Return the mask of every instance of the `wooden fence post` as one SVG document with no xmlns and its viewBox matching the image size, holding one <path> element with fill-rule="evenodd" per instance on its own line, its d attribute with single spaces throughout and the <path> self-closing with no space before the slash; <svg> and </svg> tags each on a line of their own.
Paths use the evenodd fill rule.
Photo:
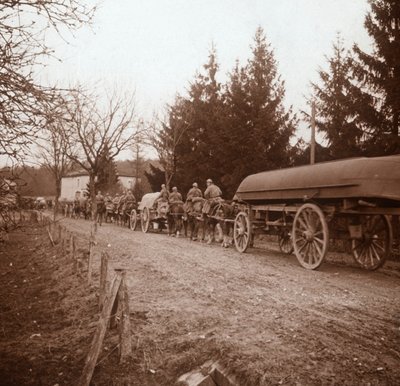
<svg viewBox="0 0 400 386">
<path fill-rule="evenodd" d="M 79 384 L 81 386 L 89 386 L 93 373 L 102 345 L 108 324 L 108 317 L 110 314 L 118 293 L 120 287 L 121 281 L 121 274 L 114 275 L 113 281 L 111 287 L 111 291 L 105 300 L 104 306 L 102 311 L 97 329 L 93 339 L 91 348 L 87 357 L 86 361 Z"/>
<path fill-rule="evenodd" d="M 55 245 L 51 232 L 51 223 L 48 223 L 47 227 L 46 227 L 48 235 L 53 247 L 55 246 Z"/>
<path fill-rule="evenodd" d="M 69 251 L 70 257 L 73 261 L 75 257 L 75 242 L 73 234 L 71 232 L 70 239 L 70 249 Z"/>
<path fill-rule="evenodd" d="M 106 292 L 107 292 L 107 281 L 108 261 L 109 257 L 107 253 L 108 252 L 102 252 L 101 257 L 100 278 L 100 283 L 99 304 L 99 309 L 101 310 L 103 306 L 104 301 Z"/>
<path fill-rule="evenodd" d="M 58 224 L 58 232 L 57 243 L 59 244 L 61 242 L 62 238 L 62 229 L 61 224 Z"/>
<path fill-rule="evenodd" d="M 94 236 L 92 235 L 90 236 L 89 245 L 89 249 L 88 268 L 88 277 L 87 275 L 88 284 L 91 284 L 92 274 L 92 269 L 94 250 L 94 244 L 95 246 Z"/>
<path fill-rule="evenodd" d="M 131 333 L 130 320 L 129 299 L 127 283 L 126 274 L 126 269 L 121 270 L 121 276 L 122 278 L 120 288 L 118 294 L 119 302 L 121 309 L 121 319 L 119 327 L 119 333 L 120 355 L 120 363 L 123 363 L 130 359 L 132 355 L 132 350 Z"/>
</svg>

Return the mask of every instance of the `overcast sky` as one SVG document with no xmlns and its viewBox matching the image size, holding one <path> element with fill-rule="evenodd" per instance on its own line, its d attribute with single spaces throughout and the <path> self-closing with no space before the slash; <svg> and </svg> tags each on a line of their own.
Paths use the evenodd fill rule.
<svg viewBox="0 0 400 386">
<path fill-rule="evenodd" d="M 122 87 L 135 89 L 139 112 L 147 118 L 173 100 L 176 93 L 183 93 L 196 72 L 207 60 L 207 55 L 213 42 L 216 47 L 221 70 L 220 80 L 225 81 L 226 73 L 233 68 L 236 58 L 243 63 L 251 56 L 250 46 L 257 27 L 262 26 L 275 52 L 279 72 L 286 83 L 286 105 L 293 105 L 295 111 L 304 108 L 304 95 L 308 95 L 310 81 L 318 80 L 316 70 L 325 64 L 324 55 L 330 55 L 333 40 L 339 30 L 349 48 L 356 41 L 363 49 L 370 50 L 370 40 L 363 27 L 364 18 L 368 8 L 367 0 L 103 0 L 96 14 L 92 28 L 85 28 L 77 32 L 74 38 L 66 36 L 70 42 L 68 46 L 61 40 L 49 35 L 49 41 L 54 47 L 61 63 L 53 61 L 41 74 L 42 79 L 63 84 L 79 81 L 87 83 L 103 80 L 110 85 L 116 83 Z"/>
</svg>

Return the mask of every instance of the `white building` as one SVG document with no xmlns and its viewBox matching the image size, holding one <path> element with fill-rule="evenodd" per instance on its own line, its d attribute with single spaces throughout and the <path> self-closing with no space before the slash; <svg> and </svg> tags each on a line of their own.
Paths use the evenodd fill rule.
<svg viewBox="0 0 400 386">
<path fill-rule="evenodd" d="M 82 196 L 87 190 L 88 185 L 89 181 L 89 176 L 87 172 L 83 171 L 75 171 L 77 172 L 72 172 L 63 177 L 61 183 L 61 193 L 60 200 L 66 200 L 71 201 Z M 136 181 L 136 177 L 129 175 L 119 175 L 118 180 L 121 184 L 123 188 L 133 190 L 135 186 Z"/>
</svg>

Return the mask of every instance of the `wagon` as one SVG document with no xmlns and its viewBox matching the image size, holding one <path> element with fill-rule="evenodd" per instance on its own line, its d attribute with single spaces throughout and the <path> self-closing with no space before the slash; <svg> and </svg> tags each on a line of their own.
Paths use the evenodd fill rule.
<svg viewBox="0 0 400 386">
<path fill-rule="evenodd" d="M 166 203 L 157 209 L 156 199 L 161 195 L 158 191 L 154 193 L 149 193 L 144 195 L 138 207 L 138 214 L 140 217 L 141 227 L 142 231 L 146 233 L 151 229 L 156 230 L 161 230 L 167 227 L 167 221 L 168 203 Z"/>
<path fill-rule="evenodd" d="M 294 252 L 300 264 L 307 269 L 316 269 L 321 265 L 327 253 L 330 239 L 341 239 L 351 246 L 351 253 L 358 264 L 367 269 L 373 270 L 382 266 L 391 251 L 392 239 L 392 230 L 389 216 L 400 216 L 400 155 L 384 157 L 349 159 L 259 173 L 246 177 L 239 186 L 236 193 L 236 198 L 246 205 L 246 209 L 238 213 L 235 219 L 233 236 L 236 249 L 240 252 L 245 252 L 252 243 L 254 236 L 259 233 L 277 233 L 282 251 L 289 253 Z"/>
</svg>

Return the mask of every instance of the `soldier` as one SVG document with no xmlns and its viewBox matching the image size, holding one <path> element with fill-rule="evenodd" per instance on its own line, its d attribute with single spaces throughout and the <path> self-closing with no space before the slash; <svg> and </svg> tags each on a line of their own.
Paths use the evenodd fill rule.
<svg viewBox="0 0 400 386">
<path fill-rule="evenodd" d="M 97 195 L 96 196 L 96 204 L 99 205 L 104 204 L 104 197 L 101 193 L 101 191 L 98 191 Z"/>
<path fill-rule="evenodd" d="M 203 196 L 201 191 L 198 187 L 198 183 L 194 182 L 191 189 L 188 191 L 186 199 L 185 208 L 185 212 L 189 213 L 190 212 L 192 211 L 193 205 L 193 199 L 198 198 L 202 198 L 202 196 Z"/>
<path fill-rule="evenodd" d="M 105 213 L 104 197 L 101 193 L 99 190 L 95 198 L 95 201 L 97 209 L 97 217 L 96 222 L 97 220 L 100 224 L 101 227 L 102 223 L 102 222 L 104 211 Z"/>
<path fill-rule="evenodd" d="M 218 202 L 221 201 L 222 192 L 220 188 L 216 185 L 215 185 L 211 179 L 207 179 L 207 187 L 204 193 L 204 198 L 205 198 L 210 201 L 214 202 Z"/>
<path fill-rule="evenodd" d="M 173 187 L 172 190 L 172 191 L 169 195 L 169 203 L 180 202 L 182 202 L 182 196 L 178 191 L 177 187 Z"/>
<path fill-rule="evenodd" d="M 116 193 L 116 194 L 112 201 L 114 205 L 114 208 L 117 208 L 119 204 L 120 200 L 120 197 L 118 193 Z"/>
<path fill-rule="evenodd" d="M 163 207 L 168 204 L 169 193 L 167 189 L 165 184 L 162 184 L 161 186 L 161 190 L 157 199 L 155 200 L 153 208 L 157 210 L 157 213 L 160 218 L 161 215 L 161 207 Z"/>
<path fill-rule="evenodd" d="M 169 194 L 168 190 L 166 189 L 166 185 L 164 184 L 161 185 L 161 190 L 158 197 L 155 201 L 154 203 L 154 207 L 157 208 L 161 202 L 168 202 Z"/>
<path fill-rule="evenodd" d="M 207 179 L 207 187 L 204 193 L 204 198 L 208 201 L 204 204 L 203 209 L 203 213 L 209 214 L 212 208 L 217 203 L 223 201 L 221 195 L 222 197 L 222 193 L 220 188 L 216 185 L 215 185 L 211 179 Z"/>
<path fill-rule="evenodd" d="M 163 199 L 164 200 L 168 200 L 169 196 L 169 193 L 167 189 L 165 184 L 162 184 L 159 198 Z"/>
<path fill-rule="evenodd" d="M 187 196 L 187 201 L 192 201 L 193 198 L 198 197 L 202 197 L 202 193 L 200 189 L 198 188 L 198 184 L 195 182 L 194 182 L 191 189 L 188 191 Z"/>
<path fill-rule="evenodd" d="M 125 202 L 127 207 L 131 207 L 136 203 L 136 199 L 131 190 L 128 190 L 128 191 L 125 198 Z"/>
<path fill-rule="evenodd" d="M 106 205 L 112 203 L 112 199 L 109 193 L 106 193 L 105 199 L 105 203 Z"/>
</svg>

